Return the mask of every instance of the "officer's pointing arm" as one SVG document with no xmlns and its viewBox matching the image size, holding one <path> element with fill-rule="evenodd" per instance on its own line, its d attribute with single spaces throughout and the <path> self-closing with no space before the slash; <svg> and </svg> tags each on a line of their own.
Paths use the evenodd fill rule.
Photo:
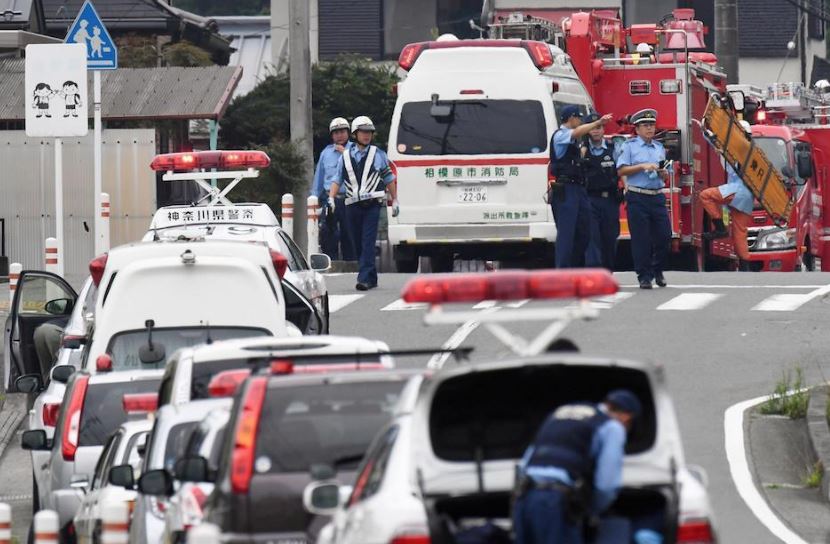
<svg viewBox="0 0 830 544">
<path fill-rule="evenodd" d="M 601 126 L 603 126 L 612 119 L 612 114 L 606 114 L 599 119 L 590 123 L 586 123 L 581 125 L 577 127 L 572 130 L 572 137 L 575 141 L 587 135 L 592 130 Z"/>
</svg>

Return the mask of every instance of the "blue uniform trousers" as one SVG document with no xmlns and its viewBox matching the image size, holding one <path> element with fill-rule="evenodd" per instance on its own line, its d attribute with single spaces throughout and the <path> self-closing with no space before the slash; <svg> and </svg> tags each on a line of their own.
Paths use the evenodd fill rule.
<svg viewBox="0 0 830 544">
<path fill-rule="evenodd" d="M 581 185 L 570 183 L 562 183 L 561 193 L 552 195 L 551 205 L 557 229 L 557 235 L 555 251 L 556 268 L 570 268 L 584 265 L 584 260 L 590 239 L 591 225 L 591 210 L 586 189 Z"/>
<path fill-rule="evenodd" d="M 354 241 L 356 254 L 359 262 L 359 271 L 357 281 L 372 286 L 376 286 L 378 281 L 375 262 L 376 252 L 376 242 L 381 204 L 373 203 L 364 208 L 359 202 L 351 205 L 346 206 L 346 216 L 351 236 Z"/>
<path fill-rule="evenodd" d="M 531 489 L 516 501 L 513 514 L 513 527 L 516 544 L 583 544 L 582 528 L 570 523 L 566 516 L 566 497 L 561 491 L 553 489 Z"/>
<path fill-rule="evenodd" d="M 345 261 L 356 261 L 354 246 L 346 218 L 345 198 L 337 197 L 333 218 L 327 215 L 328 205 L 327 199 L 322 201 L 320 231 L 320 243 L 322 251 L 333 260 L 341 259 Z"/>
<path fill-rule="evenodd" d="M 668 255 L 671 241 L 671 229 L 665 197 L 662 193 L 657 195 L 648 195 L 627 191 L 626 196 L 628 225 L 631 237 L 631 245 L 634 268 L 639 281 L 650 281 L 662 276 Z"/>
<path fill-rule="evenodd" d="M 610 196 L 588 195 L 592 214 L 590 243 L 586 257 L 586 266 L 597 267 L 601 266 L 613 271 L 618 237 L 620 233 L 620 222 L 619 203 L 616 197 L 616 191 L 611 191 Z"/>
</svg>

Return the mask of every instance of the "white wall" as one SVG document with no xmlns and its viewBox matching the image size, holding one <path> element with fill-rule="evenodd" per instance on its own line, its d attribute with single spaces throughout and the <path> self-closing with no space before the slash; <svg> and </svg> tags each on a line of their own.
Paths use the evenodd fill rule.
<svg viewBox="0 0 830 544">
<path fill-rule="evenodd" d="M 743 57 L 739 58 L 739 77 L 740 83 L 757 85 L 762 87 L 775 82 L 801 82 L 801 68 L 800 59 L 797 51 L 793 51 L 786 61 L 783 57 L 773 58 L 765 58 Z M 811 74 L 814 55 L 825 57 L 825 46 L 822 40 L 808 40 L 806 50 L 806 79 L 809 80 Z"/>
</svg>

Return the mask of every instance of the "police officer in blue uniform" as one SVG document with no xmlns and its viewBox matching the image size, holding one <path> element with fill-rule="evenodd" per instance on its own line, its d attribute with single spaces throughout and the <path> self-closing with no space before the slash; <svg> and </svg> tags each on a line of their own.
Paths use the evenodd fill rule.
<svg viewBox="0 0 830 544">
<path fill-rule="evenodd" d="M 590 130 L 581 147 L 581 153 L 587 190 L 592 216 L 590 240 L 585 262 L 589 266 L 601 266 L 613 271 L 620 226 L 620 214 L 621 192 L 618 185 L 619 179 L 616 166 L 617 151 L 604 139 L 604 127 L 600 125 Z M 598 114 L 590 113 L 582 120 L 586 124 L 593 123 L 600 118 Z"/>
<path fill-rule="evenodd" d="M 354 241 L 359 264 L 359 270 L 356 289 L 362 291 L 377 287 L 378 280 L 375 262 L 375 249 L 380 211 L 386 200 L 387 190 L 393 199 L 392 216 L 397 217 L 399 210 L 395 179 L 385 152 L 371 143 L 376 128 L 368 116 L 359 116 L 353 120 L 351 128 L 355 141 L 347 153 L 343 154 L 339 162 L 340 173 L 330 186 L 328 205 L 336 209 L 336 199 L 342 184 L 345 188 L 345 209 L 351 235 Z"/>
<path fill-rule="evenodd" d="M 560 126 L 553 134 L 550 147 L 550 171 L 555 180 L 551 187 L 550 202 L 557 228 L 556 253 L 556 268 L 565 268 L 583 265 L 590 237 L 591 227 L 591 211 L 585 184 L 578 142 L 592 129 L 603 125 L 612 119 L 607 115 L 584 125 L 577 105 L 565 105 L 560 112 Z"/>
<path fill-rule="evenodd" d="M 587 518 L 601 515 L 614 501 L 621 486 L 623 461 L 627 433 L 642 410 L 641 402 L 635 394 L 625 389 L 617 389 L 608 393 L 601 404 L 577 403 L 560 406 L 544 421 L 535 438 L 526 451 L 518 468 L 516 498 L 513 515 L 513 526 L 516 544 L 580 544 L 584 541 L 583 526 Z"/>
<path fill-rule="evenodd" d="M 664 146 L 655 139 L 657 112 L 652 109 L 645 109 L 632 114 L 631 121 L 635 127 L 636 135 L 625 142 L 617 162 L 619 176 L 626 176 L 626 193 L 627 215 L 634 266 L 641 289 L 651 289 L 653 280 L 660 287 L 666 287 L 666 282 L 663 273 L 669 251 L 671 239 L 671 227 L 666 204 L 666 199 L 662 191 L 669 174 L 663 166 L 666 156 Z"/>
<path fill-rule="evenodd" d="M 315 172 L 311 195 L 317 196 L 321 205 L 320 240 L 322 251 L 333 260 L 341 259 L 347 261 L 355 261 L 354 248 L 345 217 L 345 191 L 343 187 L 335 198 L 337 206 L 333 209 L 328 204 L 328 198 L 332 182 L 336 180 L 339 174 L 338 165 L 344 151 L 351 146 L 349 139 L 349 123 L 345 118 L 337 117 L 330 122 L 329 129 L 332 143 L 325 147 L 320 155 Z"/>
</svg>

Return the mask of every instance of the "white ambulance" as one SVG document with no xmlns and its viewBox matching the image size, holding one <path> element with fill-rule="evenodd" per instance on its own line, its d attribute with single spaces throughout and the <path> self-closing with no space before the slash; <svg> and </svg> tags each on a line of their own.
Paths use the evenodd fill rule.
<svg viewBox="0 0 830 544">
<path fill-rule="evenodd" d="M 557 111 L 566 104 L 576 104 L 587 114 L 592 102 L 566 55 L 561 49 L 543 42 L 523 40 L 460 40 L 452 36 L 443 36 L 436 41 L 408 44 L 400 55 L 399 66 L 409 74 L 398 86 L 398 97 L 391 124 L 388 154 L 397 169 L 400 216 L 390 219 L 389 233 L 398 272 L 415 272 L 420 256 L 430 257 L 433 271 L 451 271 L 454 258 L 499 260 L 534 260 L 551 263 L 556 230 L 550 207 L 544 200 L 547 186 L 550 136 L 557 127 Z"/>
</svg>

